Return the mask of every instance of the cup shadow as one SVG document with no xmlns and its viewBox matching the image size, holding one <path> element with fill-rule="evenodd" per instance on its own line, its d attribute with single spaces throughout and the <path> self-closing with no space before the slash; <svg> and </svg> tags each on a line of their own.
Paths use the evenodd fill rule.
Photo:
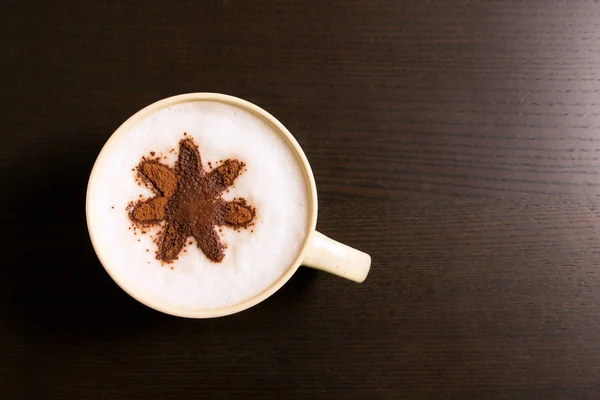
<svg viewBox="0 0 600 400">
<path fill-rule="evenodd" d="M 285 306 L 288 306 L 290 302 L 300 300 L 303 296 L 308 294 L 307 290 L 312 284 L 318 275 L 318 271 L 314 269 L 305 267 L 301 267 L 296 272 L 284 286 L 270 297 L 269 301 L 281 303 Z"/>
<path fill-rule="evenodd" d="M 3 171 L 2 179 L 11 194 L 5 201 L 5 221 L 2 225 L 4 244 L 7 250 L 3 260 L 5 281 L 0 287 L 0 301 L 8 316 L 8 324 L 24 335 L 40 340 L 56 338 L 68 339 L 115 334 L 126 335 L 155 323 L 162 318 L 161 314 L 149 309 L 131 298 L 116 285 L 106 273 L 97 258 L 88 236 L 85 214 L 85 199 L 87 180 L 96 155 L 96 151 L 85 154 L 64 154 L 62 158 L 53 153 L 52 159 L 39 159 L 33 169 L 13 169 L 10 174 Z"/>
</svg>

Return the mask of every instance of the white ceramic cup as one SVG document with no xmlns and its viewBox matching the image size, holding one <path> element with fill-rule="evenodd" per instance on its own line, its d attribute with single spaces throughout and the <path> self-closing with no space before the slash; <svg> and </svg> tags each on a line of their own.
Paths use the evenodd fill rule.
<svg viewBox="0 0 600 400">
<path fill-rule="evenodd" d="M 86 212 L 89 233 L 95 250 L 104 268 L 116 283 L 129 294 L 142 303 L 159 311 L 173 315 L 192 318 L 208 318 L 229 315 L 249 308 L 268 298 L 286 283 L 301 265 L 319 269 L 360 283 L 365 280 L 370 268 L 371 260 L 369 255 L 328 238 L 315 230 L 317 218 L 317 191 L 312 171 L 303 151 L 289 131 L 273 116 L 261 108 L 247 101 L 227 95 L 214 93 L 191 93 L 166 98 L 148 106 L 133 115 L 114 132 L 101 151 L 92 170 L 87 188 Z M 298 162 L 303 168 L 310 192 L 309 199 L 308 228 L 302 245 L 294 261 L 277 280 L 262 292 L 235 305 L 213 309 L 190 309 L 167 304 L 148 295 L 123 277 L 118 266 L 109 264 L 107 254 L 111 250 L 98 245 L 95 234 L 97 228 L 91 215 L 90 200 L 100 188 L 97 182 L 98 171 L 103 169 L 113 151 L 119 144 L 121 137 L 148 115 L 177 104 L 198 101 L 220 102 L 252 113 L 272 126 L 286 141 L 296 154 Z"/>
</svg>

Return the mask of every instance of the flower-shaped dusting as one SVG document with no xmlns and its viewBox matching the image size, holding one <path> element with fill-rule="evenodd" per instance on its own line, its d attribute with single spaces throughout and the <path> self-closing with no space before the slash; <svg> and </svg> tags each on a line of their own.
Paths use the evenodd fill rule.
<svg viewBox="0 0 600 400">
<path fill-rule="evenodd" d="M 188 138 L 180 140 L 178 159 L 174 168 L 164 165 L 157 159 L 143 159 L 137 167 L 138 175 L 145 181 L 155 194 L 152 198 L 139 201 L 131 206 L 129 216 L 134 223 L 146 226 L 164 224 L 156 240 L 157 246 L 156 258 L 161 262 L 170 263 L 176 260 L 190 236 L 195 238 L 198 246 L 213 263 L 222 261 L 226 246 L 221 240 L 217 232 L 218 226 L 228 226 L 237 229 L 251 226 L 256 216 L 256 210 L 242 198 L 226 201 L 221 197 L 224 191 L 233 184 L 235 180 L 244 170 L 245 164 L 239 160 L 229 159 L 210 171 L 206 171 L 202 168 L 200 153 L 192 139 Z"/>
</svg>

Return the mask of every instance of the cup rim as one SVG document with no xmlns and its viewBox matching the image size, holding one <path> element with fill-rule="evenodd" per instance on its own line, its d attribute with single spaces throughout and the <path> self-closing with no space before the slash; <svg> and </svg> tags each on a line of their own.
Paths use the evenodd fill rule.
<svg viewBox="0 0 600 400">
<path fill-rule="evenodd" d="M 318 211 L 318 205 L 316 185 L 311 167 L 301 147 L 286 127 L 270 113 L 258 106 L 250 102 L 234 96 L 219 93 L 205 92 L 197 92 L 172 96 L 155 102 L 141 109 L 131 116 L 116 129 L 103 146 L 97 157 L 89 177 L 86 194 L 86 218 L 89 235 L 95 252 L 102 266 L 119 287 L 136 300 L 149 307 L 164 313 L 176 316 L 190 318 L 214 318 L 234 314 L 250 308 L 268 298 L 283 286 L 299 268 L 306 252 L 309 243 L 315 231 Z M 119 273 L 117 268 L 111 267 L 103 256 L 92 228 L 90 220 L 90 194 L 94 178 L 98 173 L 102 161 L 116 144 L 120 136 L 149 115 L 160 110 L 177 104 L 195 101 L 215 101 L 241 108 L 255 115 L 271 125 L 287 141 L 302 165 L 309 188 L 309 222 L 306 235 L 297 256 L 294 261 L 280 277 L 264 290 L 254 296 L 239 303 L 226 307 L 211 309 L 192 309 L 171 305 L 145 294 L 141 288 L 136 288 L 133 283 L 129 282 Z"/>
</svg>

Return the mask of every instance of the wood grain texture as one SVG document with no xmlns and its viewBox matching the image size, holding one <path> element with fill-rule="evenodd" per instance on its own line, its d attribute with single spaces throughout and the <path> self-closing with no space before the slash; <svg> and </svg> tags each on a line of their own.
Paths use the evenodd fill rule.
<svg viewBox="0 0 600 400">
<path fill-rule="evenodd" d="M 600 399 L 600 21 L 600 7 L 596 1 L 390 0 L 251 2 L 68 1 L 37 5 L 8 0 L 0 12 L 2 73 L 1 140 L 0 152 L 2 272 L 0 283 L 0 399 L 284 398 L 291 399 Z M 216 320 L 185 320 L 159 314 L 133 301 L 113 283 L 101 267 L 89 243 L 84 216 L 85 185 L 97 153 L 114 129 L 136 110 L 163 97 L 191 91 L 216 91 L 240 96 L 258 104 L 279 118 L 300 141 L 312 165 L 319 190 L 320 212 L 318 227 L 323 233 L 373 255 L 372 272 L 363 286 L 303 268 L 278 294 L 247 312 Z"/>
</svg>

